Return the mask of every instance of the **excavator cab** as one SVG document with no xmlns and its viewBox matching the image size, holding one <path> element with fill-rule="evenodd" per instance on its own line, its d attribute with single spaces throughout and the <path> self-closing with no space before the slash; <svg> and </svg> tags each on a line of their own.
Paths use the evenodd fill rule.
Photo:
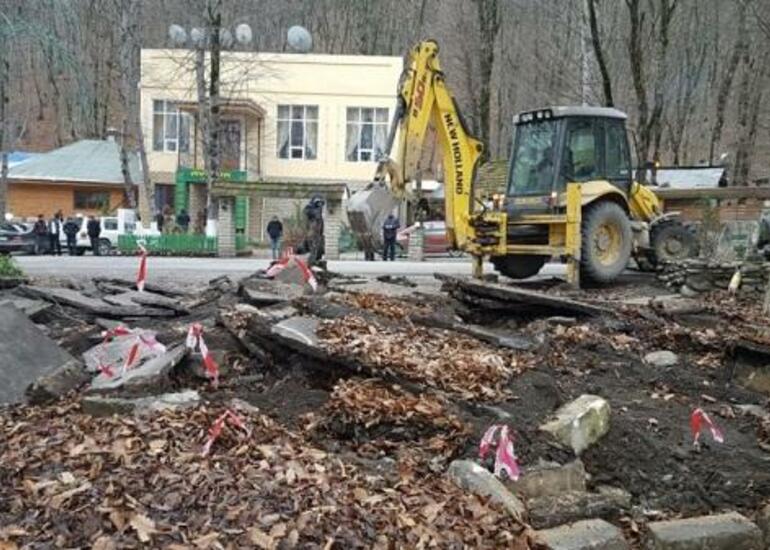
<svg viewBox="0 0 770 550">
<path fill-rule="evenodd" d="M 567 184 L 571 182 L 580 183 L 595 181 L 609 182 L 618 192 L 628 195 L 632 183 L 630 155 L 625 128 L 626 115 L 614 109 L 590 107 L 556 107 L 522 113 L 515 118 L 515 135 L 510 164 L 506 202 L 509 215 L 514 218 L 523 214 L 554 213 L 564 209 Z"/>
</svg>

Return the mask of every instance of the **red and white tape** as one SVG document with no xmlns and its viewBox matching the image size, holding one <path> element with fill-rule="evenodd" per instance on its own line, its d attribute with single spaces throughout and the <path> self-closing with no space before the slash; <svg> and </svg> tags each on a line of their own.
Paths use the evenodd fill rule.
<svg viewBox="0 0 770 550">
<path fill-rule="evenodd" d="M 198 350 L 202 357 L 205 370 L 207 375 L 211 380 L 214 387 L 218 386 L 219 368 L 207 346 L 203 338 L 203 326 L 199 323 L 194 323 L 189 328 L 186 340 L 186 347 L 193 351 Z"/>
<path fill-rule="evenodd" d="M 248 437 L 251 433 L 242 418 L 228 408 L 223 414 L 218 417 L 209 429 L 209 436 L 203 447 L 201 454 L 202 456 L 206 456 L 209 454 L 214 443 L 220 436 L 225 424 L 228 423 L 240 430 Z"/>
<path fill-rule="evenodd" d="M 266 270 L 266 275 L 270 277 L 274 277 L 288 266 L 289 262 L 293 260 L 297 265 L 301 271 L 305 282 L 315 291 L 318 287 L 318 283 L 312 271 L 306 263 L 307 262 L 296 256 L 292 255 L 290 256 L 286 256 L 275 262 Z"/>
<path fill-rule="evenodd" d="M 495 436 L 499 434 L 497 439 L 494 470 L 494 474 L 500 478 L 503 471 L 512 480 L 518 480 L 521 474 L 513 444 L 514 437 L 512 432 L 507 425 L 492 425 L 485 433 L 481 440 L 479 450 L 479 455 L 482 460 L 486 457 L 492 447 L 495 443 Z"/>
<path fill-rule="evenodd" d="M 693 446 L 698 444 L 701 432 L 704 425 L 708 428 L 714 441 L 718 443 L 724 443 L 724 436 L 722 432 L 715 424 L 706 412 L 700 408 L 696 408 L 692 413 L 690 417 L 690 426 L 693 437 Z"/>
<path fill-rule="evenodd" d="M 111 329 L 101 332 L 103 338 L 102 345 L 106 344 L 114 338 L 118 337 L 135 335 L 136 339 L 131 346 L 121 368 L 121 376 L 128 370 L 133 367 L 140 357 L 140 347 L 143 345 L 150 349 L 159 353 L 165 353 L 166 349 L 165 346 L 157 341 L 154 336 L 149 336 L 138 331 L 129 329 L 121 324 Z M 115 374 L 112 365 L 105 361 L 101 360 L 98 366 L 101 373 L 108 378 L 112 378 Z"/>
<path fill-rule="evenodd" d="M 139 292 L 143 292 L 147 276 L 147 250 L 141 242 L 137 244 L 140 251 L 140 261 L 136 281 L 136 287 Z"/>
</svg>

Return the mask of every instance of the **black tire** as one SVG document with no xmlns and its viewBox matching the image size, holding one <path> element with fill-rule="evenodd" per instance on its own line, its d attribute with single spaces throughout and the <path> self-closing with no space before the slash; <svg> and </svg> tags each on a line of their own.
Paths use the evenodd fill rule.
<svg viewBox="0 0 770 550">
<path fill-rule="evenodd" d="M 695 235 L 686 227 L 678 221 L 673 220 L 654 225 L 650 232 L 650 246 L 651 250 L 650 259 L 653 264 L 657 266 L 664 262 L 677 261 L 697 256 L 698 252 L 698 244 Z"/>
<path fill-rule="evenodd" d="M 99 239 L 98 243 L 99 251 L 99 255 L 105 256 L 110 254 L 112 249 L 110 241 L 107 239 Z"/>
<path fill-rule="evenodd" d="M 587 283 L 601 284 L 610 282 L 617 278 L 628 265 L 632 248 L 632 232 L 630 222 L 627 214 L 622 207 L 613 202 L 605 201 L 591 205 L 584 210 L 581 228 L 581 280 Z"/>
<path fill-rule="evenodd" d="M 506 256 L 493 257 L 491 261 L 497 271 L 506 276 L 515 279 L 524 279 L 536 275 L 547 261 L 550 256 L 534 255 L 510 255 Z"/>
</svg>

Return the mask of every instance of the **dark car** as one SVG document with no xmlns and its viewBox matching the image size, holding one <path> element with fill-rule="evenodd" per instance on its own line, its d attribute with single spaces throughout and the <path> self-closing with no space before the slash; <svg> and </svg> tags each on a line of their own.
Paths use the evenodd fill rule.
<svg viewBox="0 0 770 550">
<path fill-rule="evenodd" d="M 31 229 L 24 225 L 5 222 L 0 223 L 0 254 L 7 254 L 13 252 L 21 252 L 34 253 L 35 249 L 35 237 Z"/>
</svg>

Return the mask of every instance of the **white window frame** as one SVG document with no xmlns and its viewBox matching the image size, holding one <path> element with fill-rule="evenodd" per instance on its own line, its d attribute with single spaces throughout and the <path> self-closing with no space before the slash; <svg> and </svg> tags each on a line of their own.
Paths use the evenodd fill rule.
<svg viewBox="0 0 770 550">
<path fill-rule="evenodd" d="M 153 104 L 152 119 L 153 123 L 152 140 L 152 150 L 156 152 L 189 153 L 190 145 L 189 131 L 192 117 L 188 113 L 184 113 L 180 111 L 173 100 L 157 99 L 153 99 Z M 163 133 L 163 144 L 162 148 L 156 148 L 155 133 L 155 119 L 158 114 L 162 117 Z M 183 151 L 179 151 L 180 137 L 180 132 L 182 125 L 182 120 L 185 120 L 188 131 L 187 150 Z M 167 132 L 168 126 L 167 117 L 176 117 L 175 132 Z M 160 109 L 157 108 L 160 103 Z"/>
<path fill-rule="evenodd" d="M 306 104 L 277 104 L 276 119 L 276 157 L 281 160 L 318 160 L 319 106 Z M 280 129 L 282 124 L 288 125 L 288 156 L 281 156 L 282 145 L 281 140 L 282 133 Z M 293 134 L 296 122 L 301 123 L 302 145 L 293 145 Z M 315 124 L 315 142 L 308 145 L 308 128 Z M 316 114 L 314 118 L 308 114 L 309 109 L 314 109 Z M 301 116 L 294 116 L 297 109 L 303 110 Z M 314 152 L 314 156 L 307 156 L 310 149 Z M 281 114 L 284 109 L 289 115 Z M 300 153 L 299 157 L 294 155 L 295 152 Z"/>
<path fill-rule="evenodd" d="M 378 129 L 380 130 L 379 134 L 386 141 L 389 128 L 389 109 L 385 107 L 369 107 L 351 106 L 346 108 L 346 136 L 344 158 L 346 162 L 377 162 L 377 143 Z M 371 147 L 363 147 L 362 143 L 363 129 L 364 125 L 371 125 L 372 139 Z M 349 132 L 357 132 L 357 142 L 353 152 L 354 158 L 350 157 L 351 153 L 348 146 L 353 138 Z M 371 111 L 371 121 L 364 121 L 364 111 Z M 384 151 L 386 143 L 382 142 L 380 148 Z M 352 120 L 350 114 L 354 114 Z"/>
</svg>

